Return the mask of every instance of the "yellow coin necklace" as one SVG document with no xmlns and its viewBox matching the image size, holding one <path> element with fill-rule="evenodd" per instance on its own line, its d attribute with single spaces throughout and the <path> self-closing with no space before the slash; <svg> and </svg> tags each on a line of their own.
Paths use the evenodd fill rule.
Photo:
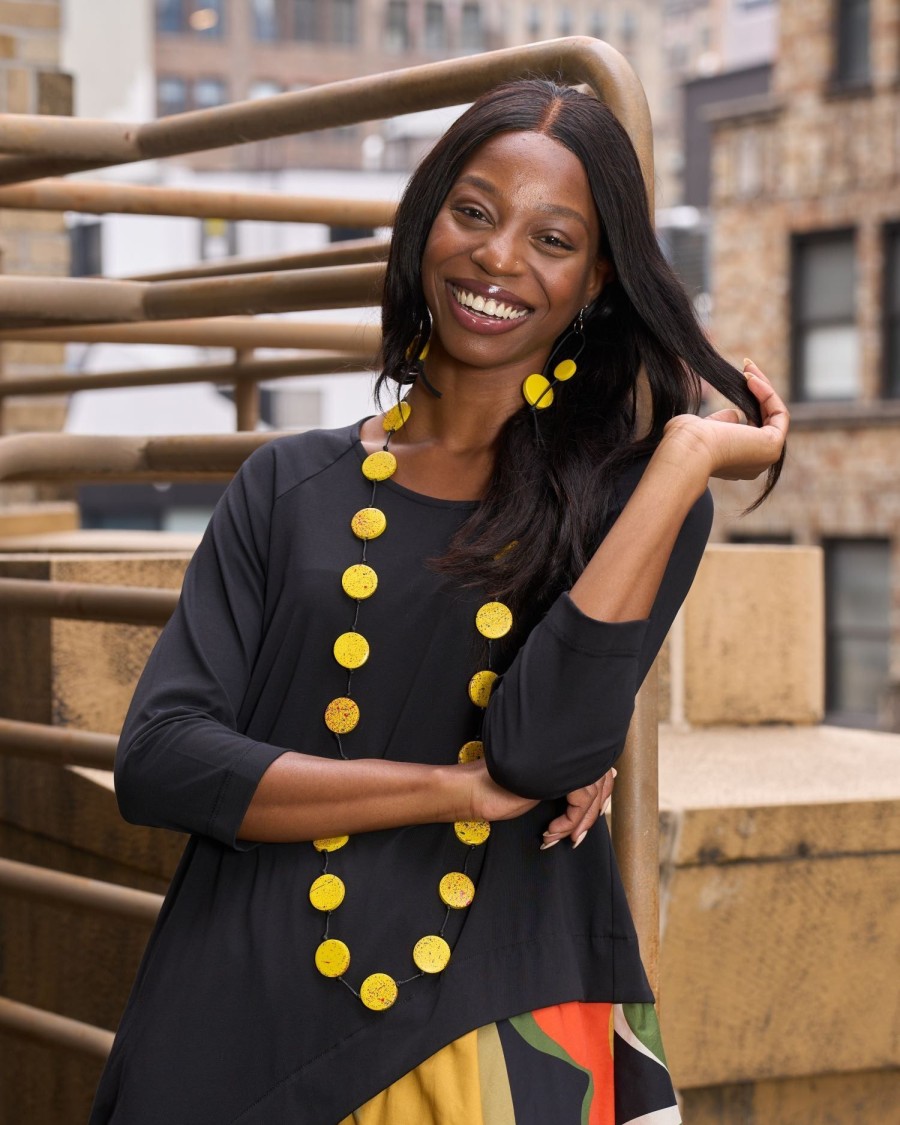
<svg viewBox="0 0 900 1125">
<path fill-rule="evenodd" d="M 490 823 L 484 820 L 456 821 L 453 832 L 466 850 L 461 869 L 445 873 L 438 881 L 434 893 L 445 910 L 440 928 L 417 939 L 410 947 L 410 975 L 400 980 L 382 971 L 370 971 L 356 988 L 346 977 L 352 961 L 349 945 L 330 934 L 332 916 L 344 900 L 346 889 L 340 877 L 329 870 L 329 857 L 349 843 L 348 835 L 314 840 L 313 845 L 323 858 L 321 872 L 309 888 L 311 906 L 325 915 L 324 931 L 315 953 L 315 965 L 321 975 L 341 982 L 368 1008 L 376 1012 L 389 1009 L 397 999 L 399 988 L 424 976 L 440 973 L 449 963 L 452 951 L 444 934 L 453 910 L 465 910 L 474 900 L 476 887 L 468 872 L 470 856 L 490 837 Z M 365 457 L 361 472 L 372 488 L 368 506 L 357 511 L 350 520 L 351 530 L 361 542 L 361 558 L 346 568 L 340 580 L 343 591 L 356 605 L 351 627 L 336 638 L 333 648 L 334 660 L 347 671 L 346 693 L 331 700 L 325 708 L 324 723 L 335 738 L 340 758 L 348 760 L 341 737 L 354 731 L 361 720 L 360 708 L 352 696 L 353 674 L 364 667 L 370 655 L 369 641 L 358 629 L 362 602 L 377 594 L 378 575 L 367 559 L 368 545 L 388 528 L 386 515 L 375 505 L 378 484 L 395 474 L 397 463 L 389 448 L 391 437 L 407 422 L 412 408 L 403 400 L 385 414 L 383 426 L 387 436 L 382 449 Z M 511 611 L 499 601 L 482 604 L 475 617 L 476 630 L 488 640 L 488 667 L 473 674 L 466 688 L 471 703 L 481 710 L 486 709 L 497 675 L 491 668 L 492 641 L 507 635 L 513 624 Z M 458 763 L 474 762 L 483 756 L 483 743 L 479 739 L 467 741 L 457 753 Z"/>
</svg>

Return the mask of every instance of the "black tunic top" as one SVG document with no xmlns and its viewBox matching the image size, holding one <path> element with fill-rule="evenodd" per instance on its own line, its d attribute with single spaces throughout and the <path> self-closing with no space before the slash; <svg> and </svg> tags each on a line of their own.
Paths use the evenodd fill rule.
<svg viewBox="0 0 900 1125">
<path fill-rule="evenodd" d="M 369 502 L 358 427 L 278 438 L 248 459 L 223 497 L 187 572 L 179 605 L 149 660 L 125 723 L 116 764 L 116 794 L 126 819 L 192 834 L 145 955 L 96 1099 L 91 1122 L 127 1125 L 332 1125 L 441 1047 L 477 1026 L 543 1006 L 575 1000 L 624 1002 L 651 1000 L 603 818 L 576 851 L 565 843 L 541 853 L 541 833 L 561 808 L 559 797 L 602 776 L 622 749 L 636 691 L 693 579 L 709 530 L 712 503 L 706 495 L 686 519 L 649 620 L 611 624 L 586 617 L 563 592 L 528 636 L 494 644 L 495 667 L 503 673 L 485 713 L 470 703 L 466 683 L 485 658 L 473 619 L 486 594 L 455 589 L 426 563 L 439 555 L 475 505 L 427 498 L 390 481 L 378 484 L 377 503 L 387 516 L 387 531 L 368 546 L 368 560 L 380 576 L 376 594 L 361 604 L 358 628 L 372 644 L 369 660 L 352 678 L 361 723 L 342 740 L 346 755 L 452 764 L 463 742 L 483 734 L 490 773 L 505 787 L 543 802 L 520 818 L 493 824 L 489 840 L 469 856 L 477 896 L 468 910 L 453 911 L 445 934 L 454 952 L 445 972 L 405 983 L 390 1011 L 369 1012 L 342 982 L 320 976 L 313 963 L 325 919 L 309 902 L 308 890 L 323 864 L 311 843 L 251 845 L 235 837 L 261 775 L 285 749 L 335 758 L 335 738 L 322 721 L 326 704 L 347 689 L 347 674 L 331 654 L 336 636 L 351 628 L 356 605 L 341 589 L 341 573 L 361 555 L 349 518 Z M 332 856 L 329 868 L 347 884 L 346 899 L 331 916 L 330 936 L 346 941 L 353 959 L 346 979 L 355 987 L 375 970 L 401 980 L 415 975 L 411 947 L 444 921 L 436 886 L 443 873 L 461 869 L 467 850 L 447 823 L 360 834 Z M 622 479 L 618 492 L 623 505 L 644 468 L 639 464 Z"/>
</svg>

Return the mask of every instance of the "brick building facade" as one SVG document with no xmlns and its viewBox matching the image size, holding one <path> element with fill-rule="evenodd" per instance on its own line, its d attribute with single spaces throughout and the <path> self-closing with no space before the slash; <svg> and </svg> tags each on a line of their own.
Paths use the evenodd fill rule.
<svg viewBox="0 0 900 1125">
<path fill-rule="evenodd" d="M 819 543 L 825 547 L 827 579 L 828 712 L 835 720 L 900 729 L 900 7 L 895 0 L 781 0 L 780 43 L 770 94 L 725 106 L 713 115 L 712 200 L 713 332 L 717 346 L 734 362 L 749 354 L 771 373 L 791 403 L 793 429 L 782 484 L 763 508 L 740 521 L 735 516 L 752 491 L 720 489 L 717 537 Z"/>
</svg>

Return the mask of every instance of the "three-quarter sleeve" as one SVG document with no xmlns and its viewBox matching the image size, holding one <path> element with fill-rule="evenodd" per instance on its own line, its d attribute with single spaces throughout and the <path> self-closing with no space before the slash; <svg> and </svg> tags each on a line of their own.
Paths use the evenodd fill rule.
<svg viewBox="0 0 900 1125">
<path fill-rule="evenodd" d="M 121 814 L 130 822 L 207 835 L 233 847 L 245 847 L 235 837 L 262 774 L 284 750 L 252 739 L 237 731 L 237 719 L 258 649 L 263 625 L 268 543 L 274 488 L 274 452 L 266 445 L 247 461 L 227 489 L 186 572 L 179 604 L 161 635 L 141 677 L 123 727 L 115 761 L 115 787 Z"/>
<path fill-rule="evenodd" d="M 633 710 L 635 697 L 689 589 L 708 538 L 712 517 L 712 501 L 708 492 L 692 507 L 679 533 L 649 617 L 645 620 L 611 623 L 585 616 L 565 592 L 554 602 L 544 619 L 536 626 L 497 685 L 485 714 L 484 731 L 485 756 L 492 778 L 510 791 L 536 799 L 556 798 L 595 781 L 609 769 L 622 750 Z"/>
</svg>

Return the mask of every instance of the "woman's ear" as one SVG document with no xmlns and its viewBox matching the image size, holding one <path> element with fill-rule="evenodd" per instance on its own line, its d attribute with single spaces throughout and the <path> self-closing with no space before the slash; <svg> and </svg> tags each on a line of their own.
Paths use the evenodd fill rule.
<svg viewBox="0 0 900 1125">
<path fill-rule="evenodd" d="M 593 304 L 608 284 L 615 280 L 615 272 L 611 263 L 607 258 L 598 258 L 593 267 L 592 274 L 588 288 L 588 296 L 585 304 Z"/>
</svg>

